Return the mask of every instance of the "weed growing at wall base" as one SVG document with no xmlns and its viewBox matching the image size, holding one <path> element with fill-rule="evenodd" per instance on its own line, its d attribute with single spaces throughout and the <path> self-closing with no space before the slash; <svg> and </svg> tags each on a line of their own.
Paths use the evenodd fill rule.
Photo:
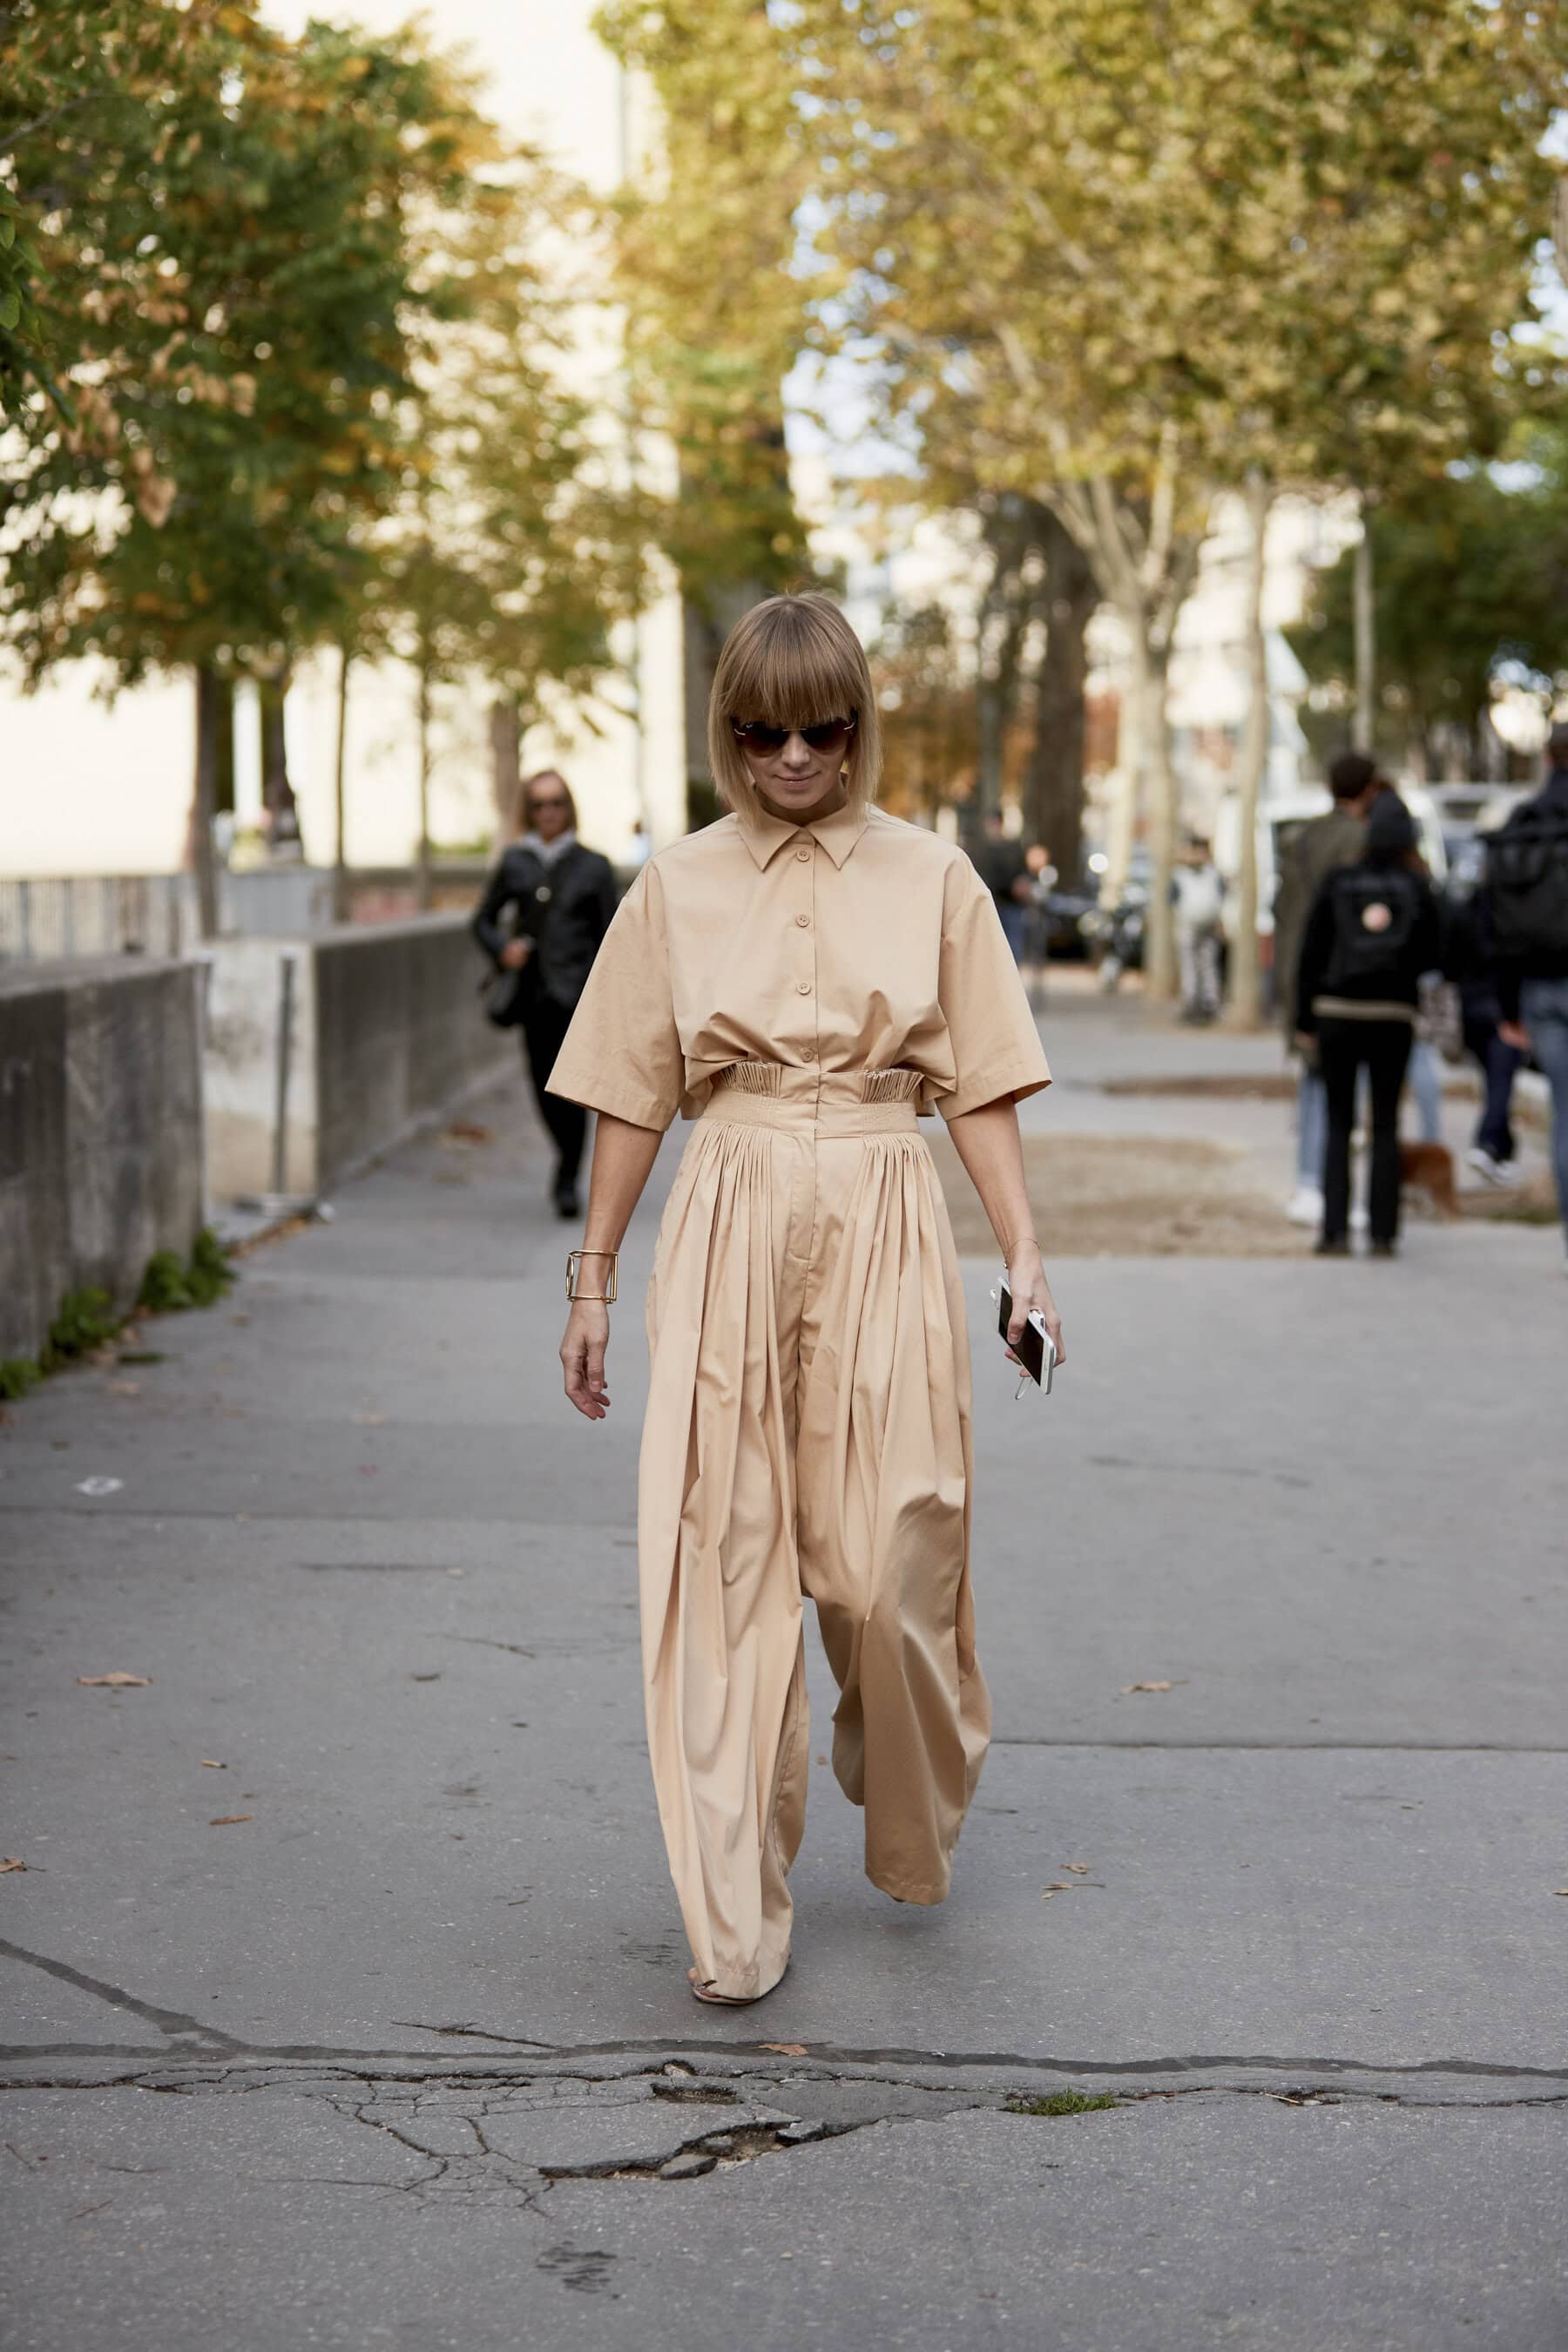
<svg viewBox="0 0 1568 2352">
<path fill-rule="evenodd" d="M 235 1276 L 217 1239 L 208 1227 L 198 1233 L 188 1262 L 183 1262 L 175 1251 L 165 1249 L 154 1253 L 145 1269 L 137 1302 L 142 1311 L 175 1312 L 213 1305 L 232 1286 Z"/>
<path fill-rule="evenodd" d="M 26 1396 L 42 1379 L 105 1348 L 125 1327 L 132 1318 L 115 1308 L 108 1293 L 98 1286 L 83 1286 L 62 1297 L 37 1360 L 16 1357 L 0 1360 L 0 1402 L 13 1402 Z M 203 1228 L 196 1236 L 188 1260 L 167 1249 L 153 1253 L 144 1271 L 132 1314 L 180 1312 L 212 1306 L 230 1289 L 237 1276 L 221 1244 L 210 1228 Z M 149 1363 L 163 1360 L 160 1353 L 148 1350 L 125 1360 Z"/>
</svg>

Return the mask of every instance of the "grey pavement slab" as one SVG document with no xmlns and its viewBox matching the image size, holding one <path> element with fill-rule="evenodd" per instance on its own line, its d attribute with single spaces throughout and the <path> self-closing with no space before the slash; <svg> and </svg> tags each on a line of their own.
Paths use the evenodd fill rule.
<svg viewBox="0 0 1568 2352">
<path fill-rule="evenodd" d="M 48 1384 L 0 1429 L 6 1853 L 28 1865 L 0 1879 L 0 2020 L 13 2236 L 7 2340 L 26 2348 L 684 2344 L 1144 2347 L 1555 2347 L 1565 2339 L 1561 2227 L 1568 2097 L 1565 1463 L 1568 1290 L 1552 1232 L 1415 1225 L 1398 1265 L 1085 1258 L 1058 1270 L 1070 1360 L 1052 1400 L 1016 1403 L 990 1338 L 989 1265 L 965 1269 L 976 1353 L 976 1585 L 998 1733 L 943 1909 L 892 1906 L 859 1875 L 859 1822 L 826 1767 L 831 1690 L 812 1642 L 813 1780 L 791 1975 L 756 2011 L 697 2010 L 652 1809 L 641 1717 L 633 1529 L 637 1431 L 647 1377 L 637 1303 L 679 1137 L 667 1146 L 626 1255 L 606 1427 L 568 1414 L 554 1362 L 566 1230 L 546 1214 L 542 1160 L 515 1097 L 481 1108 L 488 1144 L 417 1143 L 340 1195 L 335 1219 L 256 1249 L 222 1307 L 142 1328 L 161 1364 L 91 1368 Z M 1064 1086 L 1029 1116 L 1063 1132 L 1214 1132 L 1289 1171 L 1287 1106 L 1102 1095 L 1101 1076 L 1279 1066 L 1277 1042 L 1165 1033 L 1065 998 L 1046 1026 Z M 1118 2095 L 1114 2114 L 1016 2116 L 1006 2098 L 1068 2086 Z M 152 1677 L 124 1692 L 77 1684 L 114 1669 Z"/>
</svg>

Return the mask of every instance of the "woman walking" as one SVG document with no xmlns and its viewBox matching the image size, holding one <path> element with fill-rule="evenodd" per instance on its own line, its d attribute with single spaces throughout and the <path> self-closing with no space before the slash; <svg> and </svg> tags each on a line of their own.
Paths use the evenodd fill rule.
<svg viewBox="0 0 1568 2352">
<path fill-rule="evenodd" d="M 580 1213 L 577 1182 L 586 1129 L 586 1117 L 578 1104 L 546 1093 L 546 1082 L 616 903 L 615 875 L 606 858 L 578 842 L 576 808 L 568 784 L 555 771 L 542 771 L 522 783 L 519 804 L 521 837 L 508 846 L 491 877 L 470 928 L 499 970 L 518 973 L 515 988 L 505 1008 L 506 1025 L 521 1026 L 525 1057 L 538 1105 L 558 1155 L 552 1190 L 558 1215 L 571 1221 Z"/>
<path fill-rule="evenodd" d="M 1441 923 L 1431 888 L 1416 866 L 1416 833 L 1411 816 L 1397 794 L 1386 791 L 1372 804 L 1362 858 L 1326 876 L 1309 916 L 1299 968 L 1296 1032 L 1304 1051 L 1316 1055 L 1325 1088 L 1327 1114 L 1323 1221 L 1317 1253 L 1342 1256 L 1349 1252 L 1350 1159 L 1358 1068 L 1369 1069 L 1372 1135 L 1369 1220 L 1371 1255 L 1389 1258 L 1396 1250 L 1400 1202 L 1399 1102 L 1413 1044 L 1421 976 L 1442 964 Z"/>
<path fill-rule="evenodd" d="M 617 1246 L 676 1110 L 698 1119 L 663 1216 L 647 1308 L 653 1374 L 640 1458 L 639 1556 L 647 1726 L 658 1802 L 700 1998 L 742 2003 L 768 1993 L 788 1966 L 792 1910 L 784 1879 L 802 1835 L 809 1755 L 802 1641 L 802 1593 L 811 1595 L 839 1692 L 833 1755 L 840 1787 L 865 1812 L 865 1867 L 875 1884 L 900 1901 L 940 1903 L 989 1738 L 990 1705 L 975 1655 L 968 1554 L 972 1475 L 969 1364 L 963 1299 L 948 1220 L 916 1112 L 937 1107 L 981 1195 L 1010 1271 L 1016 1337 L 1034 1307 L 1061 1340 L 1028 1210 L 1015 1104 L 1050 1077 L 991 894 L 960 850 L 871 806 L 880 762 L 876 703 L 863 650 L 837 606 L 812 593 L 755 606 L 728 638 L 716 676 L 708 726 L 711 767 L 732 814 L 652 858 L 617 913 L 549 1083 L 599 1114 L 584 1251 L 568 1260 L 572 1305 L 561 1351 L 568 1398 L 592 1420 L 609 1410 L 605 1362 Z"/>
</svg>

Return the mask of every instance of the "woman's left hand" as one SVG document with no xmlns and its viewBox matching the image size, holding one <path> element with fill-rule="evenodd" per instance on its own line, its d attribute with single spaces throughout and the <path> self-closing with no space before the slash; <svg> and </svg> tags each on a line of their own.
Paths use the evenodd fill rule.
<svg viewBox="0 0 1568 2352">
<path fill-rule="evenodd" d="M 1030 1311 L 1039 1311 L 1055 1348 L 1058 1369 L 1064 1367 L 1066 1360 L 1060 1318 L 1048 1285 L 1037 1246 L 1032 1244 L 1019 1249 L 1008 1262 L 1008 1279 L 1014 1306 L 1007 1330 L 1010 1355 L 1017 1340 L 1022 1338 Z"/>
</svg>

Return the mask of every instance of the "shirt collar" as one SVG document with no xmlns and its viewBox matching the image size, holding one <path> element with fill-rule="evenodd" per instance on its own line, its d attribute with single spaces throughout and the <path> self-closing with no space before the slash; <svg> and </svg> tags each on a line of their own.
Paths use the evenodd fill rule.
<svg viewBox="0 0 1568 2352">
<path fill-rule="evenodd" d="M 759 806 L 754 815 L 738 820 L 741 833 L 759 869 L 765 869 L 781 848 L 808 832 L 841 869 L 867 826 L 867 814 L 846 806 L 807 825 L 778 817 Z"/>
</svg>

